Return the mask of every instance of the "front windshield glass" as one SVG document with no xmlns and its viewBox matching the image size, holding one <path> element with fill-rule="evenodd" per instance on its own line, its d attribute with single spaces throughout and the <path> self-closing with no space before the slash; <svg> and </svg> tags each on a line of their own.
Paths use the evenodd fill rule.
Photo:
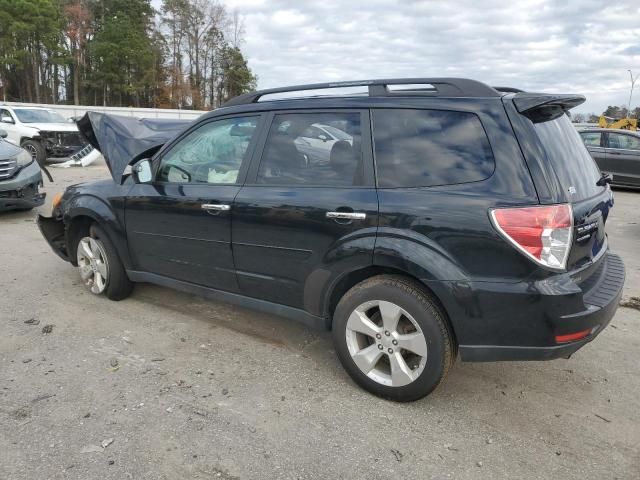
<svg viewBox="0 0 640 480">
<path fill-rule="evenodd" d="M 14 111 L 19 120 L 23 123 L 66 123 L 66 120 L 60 115 L 50 110 L 38 109 L 15 109 Z"/>
</svg>

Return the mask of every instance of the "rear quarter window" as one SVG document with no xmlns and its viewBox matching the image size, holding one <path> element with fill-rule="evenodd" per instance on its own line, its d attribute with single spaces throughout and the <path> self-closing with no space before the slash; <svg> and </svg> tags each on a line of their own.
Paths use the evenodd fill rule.
<svg viewBox="0 0 640 480">
<path fill-rule="evenodd" d="M 378 184 L 381 188 L 414 187 L 422 187 L 457 184 L 484 180 L 492 175 L 495 167 L 494 159 L 487 136 L 478 117 L 472 113 L 451 111 L 407 109 L 376 109 L 372 112 L 374 145 Z"/>
<path fill-rule="evenodd" d="M 601 192 L 604 187 L 596 186 L 600 176 L 600 172 L 595 162 L 586 148 L 579 134 L 566 114 L 555 119 L 539 123 L 534 123 L 534 127 L 545 151 L 548 160 L 551 164 L 562 186 L 569 194 L 570 201 L 577 201 L 589 198 Z"/>
</svg>

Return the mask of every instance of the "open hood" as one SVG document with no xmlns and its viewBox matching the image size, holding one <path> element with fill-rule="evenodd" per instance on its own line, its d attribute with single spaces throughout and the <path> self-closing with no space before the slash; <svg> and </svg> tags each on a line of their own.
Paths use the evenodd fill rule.
<svg viewBox="0 0 640 480">
<path fill-rule="evenodd" d="M 127 166 L 143 158 L 152 156 L 165 144 L 193 122 L 193 120 L 144 119 L 95 112 L 87 112 L 77 123 L 80 134 L 97 150 L 101 152 L 104 157 L 113 179 L 117 183 L 121 183 L 123 174 Z"/>
</svg>

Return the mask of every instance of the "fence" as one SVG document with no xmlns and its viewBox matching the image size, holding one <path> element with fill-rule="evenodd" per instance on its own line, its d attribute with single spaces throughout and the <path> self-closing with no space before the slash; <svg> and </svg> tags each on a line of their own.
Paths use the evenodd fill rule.
<svg viewBox="0 0 640 480">
<path fill-rule="evenodd" d="M 124 107 L 87 106 L 65 105 L 39 104 L 12 102 L 0 103 L 0 105 L 4 104 L 9 106 L 16 107 L 24 106 L 27 107 L 42 107 L 52 110 L 66 118 L 77 117 L 81 117 L 88 111 L 94 111 L 141 118 L 192 119 L 193 121 L 207 111 L 191 110 L 142 108 Z"/>
</svg>

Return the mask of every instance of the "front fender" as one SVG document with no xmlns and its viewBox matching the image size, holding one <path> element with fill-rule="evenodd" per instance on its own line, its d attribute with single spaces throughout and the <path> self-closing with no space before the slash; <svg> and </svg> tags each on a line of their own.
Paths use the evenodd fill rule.
<svg viewBox="0 0 640 480">
<path fill-rule="evenodd" d="M 108 202 L 101 198 L 90 194 L 80 194 L 70 198 L 63 203 L 62 217 L 66 226 L 67 240 L 67 245 L 69 245 L 69 227 L 75 219 L 82 216 L 91 218 L 96 221 L 105 232 L 117 251 L 119 256 L 126 268 L 132 268 L 132 264 L 130 259 L 123 219 L 113 207 Z M 73 251 L 70 247 L 68 251 Z"/>
</svg>

